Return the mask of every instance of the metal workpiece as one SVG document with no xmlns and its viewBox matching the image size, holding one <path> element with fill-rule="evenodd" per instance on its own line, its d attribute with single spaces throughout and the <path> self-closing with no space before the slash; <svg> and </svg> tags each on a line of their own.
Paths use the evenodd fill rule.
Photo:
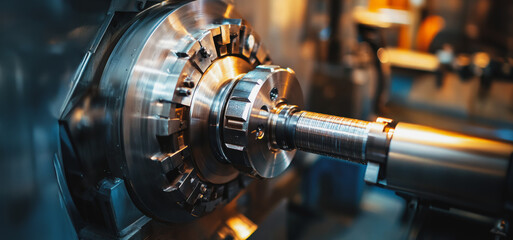
<svg viewBox="0 0 513 240">
<path fill-rule="evenodd" d="M 381 163 L 385 163 L 387 155 L 389 142 L 392 136 L 393 126 L 390 121 L 383 121 L 379 118 L 377 122 L 371 122 L 360 120 L 329 115 L 305 111 L 301 111 L 295 106 L 290 106 L 281 106 L 281 111 L 273 115 L 276 120 L 273 126 L 274 132 L 274 144 L 283 149 L 297 149 L 309 152 L 332 156 L 364 164 L 370 161 Z"/>
<path fill-rule="evenodd" d="M 487 213 L 504 214 L 505 192 L 513 186 L 507 184 L 508 171 L 513 151 L 513 144 L 509 143 L 469 136 L 418 125 L 405 123 L 399 123 L 395 128 L 390 146 L 386 167 L 386 183 L 389 188 L 415 194 L 422 197 Z"/>
<path fill-rule="evenodd" d="M 297 121 L 294 121 L 296 127 L 290 128 L 294 130 L 293 134 L 294 146 L 301 150 L 338 157 L 361 163 L 365 163 L 366 158 L 365 153 L 369 130 L 369 122 L 365 121 L 322 114 L 304 111 L 293 114 Z"/>
<path fill-rule="evenodd" d="M 360 120 L 329 115 L 305 111 L 301 111 L 298 106 L 283 104 L 272 114 L 270 125 L 272 132 L 272 145 L 282 149 L 297 149 L 309 152 L 332 156 L 360 163 L 365 164 L 369 161 L 380 163 L 385 163 L 387 156 L 389 143 L 393 133 L 393 125 L 391 120 L 380 118 L 375 122 L 371 122 Z"/>
</svg>

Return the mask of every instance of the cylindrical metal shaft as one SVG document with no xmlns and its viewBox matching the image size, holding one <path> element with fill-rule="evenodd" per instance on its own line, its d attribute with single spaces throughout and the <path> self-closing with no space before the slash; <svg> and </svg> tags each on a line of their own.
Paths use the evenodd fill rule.
<svg viewBox="0 0 513 240">
<path fill-rule="evenodd" d="M 328 115 L 305 111 L 301 111 L 293 114 L 289 123 L 296 126 L 291 128 L 292 132 L 294 146 L 300 150 L 328 155 L 344 158 L 353 161 L 364 163 L 366 158 L 365 155 L 369 131 L 369 122 L 365 121 Z"/>
<path fill-rule="evenodd" d="M 271 122 L 275 140 L 274 142 L 279 148 L 288 149 L 297 149 L 309 152 L 332 156 L 359 163 L 366 164 L 369 160 L 380 163 L 385 162 L 391 135 L 387 122 L 371 122 L 360 120 L 329 115 L 305 111 L 295 111 L 294 106 L 281 107 Z"/>
<path fill-rule="evenodd" d="M 370 122 L 304 111 L 289 111 L 285 113 L 279 112 L 275 133 L 285 134 L 287 149 L 297 148 L 304 151 L 328 155 L 365 164 L 372 161 L 373 167 L 378 166 L 377 172 L 387 187 L 396 190 L 414 193 L 418 196 L 454 205 L 496 214 L 504 210 L 505 202 L 509 200 L 504 196 L 513 194 L 508 178 L 513 179 L 510 165 L 513 152 L 513 143 L 484 139 L 412 124 L 400 123 L 395 126 L 386 122 Z"/>
</svg>

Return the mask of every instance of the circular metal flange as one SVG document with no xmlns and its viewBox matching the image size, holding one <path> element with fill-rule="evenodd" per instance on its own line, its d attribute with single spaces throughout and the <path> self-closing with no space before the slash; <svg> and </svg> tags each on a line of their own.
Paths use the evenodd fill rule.
<svg viewBox="0 0 513 240">
<path fill-rule="evenodd" d="M 225 94 L 238 76 L 247 72 L 260 64 L 271 63 L 269 58 L 258 37 L 247 23 L 228 4 L 218 1 L 196 1 L 176 4 L 163 3 L 130 26 L 111 53 L 100 81 L 99 90 L 107 105 L 105 123 L 114 126 L 106 134 L 111 141 L 106 142 L 111 152 L 107 157 L 111 172 L 124 178 L 132 198 L 138 207 L 148 215 L 169 222 L 183 222 L 212 211 L 216 206 L 231 200 L 246 183 L 235 168 L 221 161 L 216 143 L 209 140 L 218 137 L 215 131 L 208 127 L 210 122 L 218 113 L 209 110 L 217 105 L 216 95 Z"/>
<path fill-rule="evenodd" d="M 224 151 L 230 163 L 239 169 L 254 176 L 265 178 L 272 178 L 282 173 L 289 165 L 295 153 L 295 150 L 282 150 L 274 146 L 271 127 L 272 116 L 282 111 L 280 106 L 287 105 L 296 105 L 302 108 L 303 102 L 302 93 L 294 72 L 290 69 L 284 69 L 277 66 L 267 65 L 258 67 L 241 78 L 234 87 L 226 103 L 223 124 Z"/>
</svg>

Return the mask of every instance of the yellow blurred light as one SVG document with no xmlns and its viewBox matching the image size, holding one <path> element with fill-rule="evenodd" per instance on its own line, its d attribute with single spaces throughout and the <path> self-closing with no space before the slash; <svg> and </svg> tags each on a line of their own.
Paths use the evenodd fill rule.
<svg viewBox="0 0 513 240">
<path fill-rule="evenodd" d="M 419 70 L 428 71 L 436 71 L 438 68 L 440 63 L 436 55 L 408 50 L 401 49 L 389 48 L 387 50 L 388 59 L 392 66 L 400 67 Z"/>
<path fill-rule="evenodd" d="M 354 20 L 362 24 L 380 27 L 383 28 L 388 28 L 395 24 L 400 25 L 406 25 L 410 24 L 412 20 L 409 12 L 402 10 L 393 9 L 385 8 L 381 8 L 376 11 L 371 11 L 360 6 L 354 8 L 352 13 Z"/>
<path fill-rule="evenodd" d="M 474 55 L 474 64 L 477 66 L 481 68 L 485 68 L 489 63 L 490 62 L 490 58 L 488 54 L 483 52 L 479 52 Z"/>
<path fill-rule="evenodd" d="M 237 216 L 232 217 L 228 219 L 226 223 L 231 229 L 236 236 L 233 237 L 236 239 L 246 239 L 257 229 L 257 225 L 253 223 L 253 222 L 243 215 L 242 214 L 238 214 Z"/>
</svg>

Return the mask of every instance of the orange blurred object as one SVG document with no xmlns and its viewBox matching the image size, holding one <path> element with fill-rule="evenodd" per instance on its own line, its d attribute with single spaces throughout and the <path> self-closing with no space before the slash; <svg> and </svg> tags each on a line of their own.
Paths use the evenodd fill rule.
<svg viewBox="0 0 513 240">
<path fill-rule="evenodd" d="M 418 31 L 416 39 L 417 39 L 416 44 L 418 50 L 421 51 L 427 52 L 431 43 L 436 36 L 445 26 L 445 22 L 443 18 L 439 16 L 433 15 L 425 18 L 421 24 Z"/>
<path fill-rule="evenodd" d="M 383 8 L 388 8 L 402 10 L 408 10 L 409 8 L 409 1 L 407 0 L 369 0 L 368 6 L 368 10 L 371 11 L 376 12 Z"/>
</svg>

